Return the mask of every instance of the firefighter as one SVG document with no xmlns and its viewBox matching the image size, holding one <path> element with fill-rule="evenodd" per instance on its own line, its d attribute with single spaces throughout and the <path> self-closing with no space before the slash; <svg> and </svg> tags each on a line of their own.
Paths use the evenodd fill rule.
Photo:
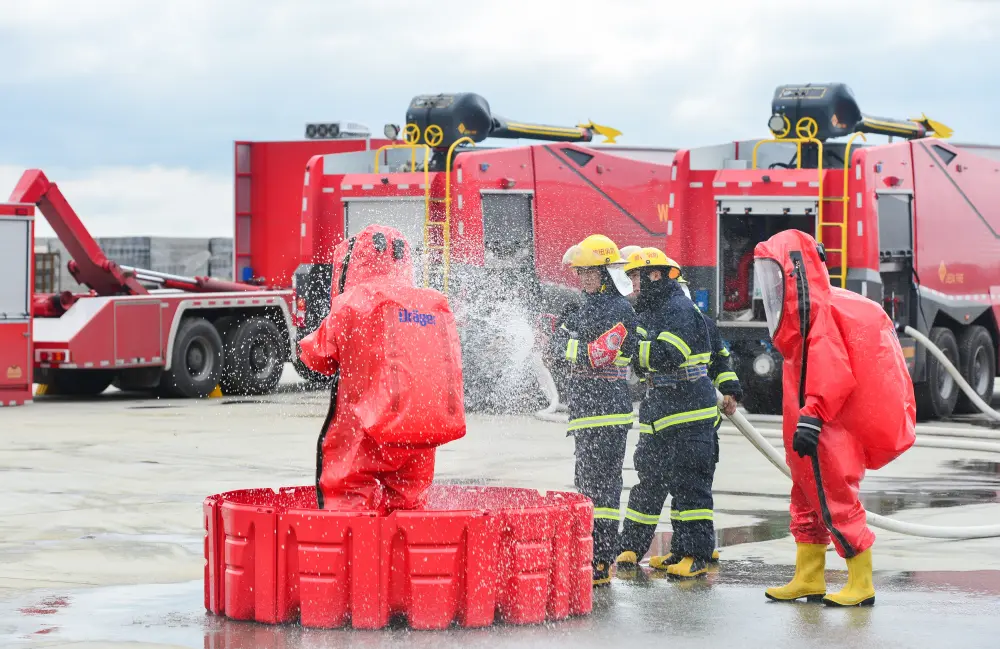
<svg viewBox="0 0 1000 649">
<path fill-rule="evenodd" d="M 594 541 L 593 586 L 603 586 L 610 583 L 610 569 L 616 553 L 622 486 L 622 471 L 628 433 L 635 419 L 627 379 L 627 371 L 637 346 L 635 312 L 625 297 L 631 290 L 617 246 L 605 235 L 592 235 L 568 250 L 564 259 L 578 273 L 584 297 L 578 308 L 568 312 L 552 338 L 553 353 L 568 367 L 569 379 L 568 401 L 570 418 L 568 432 L 575 440 L 575 484 L 578 490 L 594 502 Z"/>
<path fill-rule="evenodd" d="M 336 248 L 329 314 L 318 328 L 300 341 L 299 356 L 307 368 L 334 378 L 330 408 L 317 445 L 317 500 L 319 509 L 377 511 L 384 514 L 399 509 L 420 509 L 425 503 L 433 479 L 436 447 L 464 436 L 466 431 L 460 347 L 456 324 L 446 297 L 437 290 L 413 287 L 413 266 L 409 244 L 397 229 L 373 224 Z"/>
<path fill-rule="evenodd" d="M 790 528 L 797 546 L 795 574 L 789 584 L 765 590 L 767 599 L 789 601 L 804 598 L 834 606 L 874 605 L 871 547 L 875 538 L 866 521 L 866 513 L 857 496 L 866 469 L 880 469 L 912 446 L 915 440 L 915 400 L 906 362 L 891 321 L 879 303 L 831 285 L 824 254 L 814 238 L 801 231 L 789 229 L 756 246 L 755 279 L 761 291 L 767 324 L 774 344 L 783 357 L 783 438 L 791 477 Z M 847 560 L 848 582 L 837 594 L 826 593 L 825 570 L 826 551 L 831 539 L 838 554 Z"/>
<path fill-rule="evenodd" d="M 685 294 L 677 280 L 681 275 L 679 266 L 656 248 L 646 248 L 630 258 L 625 270 L 638 272 L 640 289 L 637 301 L 639 345 L 632 367 L 646 377 L 646 395 L 640 407 L 640 438 L 633 459 L 640 482 L 631 490 L 622 532 L 621 552 L 617 561 L 622 568 L 633 568 L 649 548 L 667 496 L 672 493 L 671 521 L 673 530 L 670 558 L 659 561 L 657 566 L 675 577 L 690 578 L 704 574 L 714 554 L 715 537 L 713 519 L 712 483 L 715 465 L 714 430 L 718 415 L 715 392 L 709 370 L 713 350 L 710 331 L 704 318 Z"/>
<path fill-rule="evenodd" d="M 724 396 L 724 400 L 715 422 L 714 451 L 714 461 L 717 466 L 719 459 L 719 439 L 718 432 L 722 422 L 722 414 L 730 415 L 734 413 L 737 407 L 737 403 L 742 397 L 742 392 L 737 375 L 732 370 L 729 351 L 722 342 L 715 322 L 706 315 L 702 314 L 710 331 L 713 352 L 709 366 L 709 375 L 715 385 Z M 637 246 L 629 246 L 621 250 L 629 250 L 627 274 L 632 282 L 634 295 L 640 294 L 640 276 L 639 265 L 644 263 L 643 249 Z M 650 558 L 650 567 L 660 570 L 666 570 L 671 563 L 671 553 L 664 556 L 654 556 Z M 618 567 L 624 571 L 633 568 L 638 558 L 631 553 L 623 553 L 617 561 Z M 677 281 L 686 297 L 691 298 L 689 284 L 682 274 L 678 274 Z M 719 561 L 719 550 L 713 550 L 712 562 Z M 680 269 L 680 265 L 668 257 L 667 263 Z M 694 309 L 700 311 L 693 302 Z"/>
</svg>

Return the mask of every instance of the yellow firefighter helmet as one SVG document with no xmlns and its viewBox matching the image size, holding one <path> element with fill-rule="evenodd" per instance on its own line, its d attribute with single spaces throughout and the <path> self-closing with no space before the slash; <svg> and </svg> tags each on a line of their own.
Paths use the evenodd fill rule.
<svg viewBox="0 0 1000 649">
<path fill-rule="evenodd" d="M 645 268 L 651 269 L 655 268 L 660 269 L 666 269 L 666 274 L 668 278 L 680 281 L 681 275 L 681 270 L 679 264 L 657 248 L 651 247 L 646 247 L 637 252 L 633 252 L 629 257 L 624 270 L 628 272 Z"/>
<path fill-rule="evenodd" d="M 564 262 L 568 257 L 570 266 L 576 268 L 621 265 L 624 261 L 616 244 L 610 239 L 603 235 L 591 235 L 575 246 L 571 247 L 564 257 Z"/>
</svg>

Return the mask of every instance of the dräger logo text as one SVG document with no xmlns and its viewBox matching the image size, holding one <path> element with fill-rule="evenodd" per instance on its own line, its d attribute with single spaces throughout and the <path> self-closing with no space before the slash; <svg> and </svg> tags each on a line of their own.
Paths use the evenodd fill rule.
<svg viewBox="0 0 1000 649">
<path fill-rule="evenodd" d="M 400 323 L 414 323 L 423 326 L 429 325 L 434 326 L 436 325 L 435 316 L 431 314 L 420 313 L 419 311 L 411 311 L 404 309 L 400 309 L 398 315 Z"/>
</svg>

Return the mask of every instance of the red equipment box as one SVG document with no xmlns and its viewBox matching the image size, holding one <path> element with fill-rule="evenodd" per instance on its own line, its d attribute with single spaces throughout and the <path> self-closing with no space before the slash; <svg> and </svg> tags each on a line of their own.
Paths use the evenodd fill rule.
<svg viewBox="0 0 1000 649">
<path fill-rule="evenodd" d="M 22 405 L 31 401 L 33 380 L 31 302 L 34 283 L 34 205 L 14 203 L 0 203 L 0 290 L 0 406 Z"/>
<path fill-rule="evenodd" d="M 403 616 L 414 629 L 442 629 L 450 626 L 479 627 L 491 625 L 498 617 L 509 624 L 536 624 L 592 612 L 592 503 L 580 494 L 511 488 L 434 486 L 425 510 L 396 512 L 383 518 L 372 512 L 340 512 L 315 509 L 315 487 L 240 490 L 212 496 L 205 500 L 205 607 L 210 612 L 231 618 L 273 624 L 300 622 L 305 627 L 330 628 L 345 627 L 374 629 L 386 627 L 391 618 Z"/>
</svg>

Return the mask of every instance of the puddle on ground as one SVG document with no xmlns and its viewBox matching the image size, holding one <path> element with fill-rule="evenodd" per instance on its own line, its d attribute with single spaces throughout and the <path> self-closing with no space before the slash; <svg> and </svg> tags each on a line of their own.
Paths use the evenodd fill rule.
<svg viewBox="0 0 1000 649">
<path fill-rule="evenodd" d="M 962 459 L 945 462 L 946 466 L 964 473 L 990 477 L 1000 483 L 1000 462 L 996 462 L 978 459 Z"/>
</svg>

